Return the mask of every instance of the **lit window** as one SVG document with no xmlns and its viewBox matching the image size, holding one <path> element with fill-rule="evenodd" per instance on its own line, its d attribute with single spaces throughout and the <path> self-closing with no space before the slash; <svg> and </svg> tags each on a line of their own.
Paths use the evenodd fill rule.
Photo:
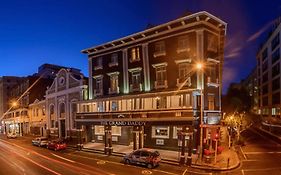
<svg viewBox="0 0 281 175">
<path fill-rule="evenodd" d="M 152 126 L 152 138 L 169 138 L 169 127 L 167 126 Z"/>
<path fill-rule="evenodd" d="M 104 135 L 105 131 L 104 133 L 104 126 L 96 126 L 94 127 L 95 131 L 95 135 Z"/>
<path fill-rule="evenodd" d="M 119 54 L 115 53 L 111 55 L 111 62 L 109 63 L 109 67 L 118 66 L 118 55 Z"/>
<path fill-rule="evenodd" d="M 140 59 L 140 51 L 139 47 L 135 47 L 137 48 L 132 48 L 131 51 L 131 57 L 130 61 L 132 62 L 135 61 L 139 61 Z"/>
<path fill-rule="evenodd" d="M 167 73 L 166 71 L 167 63 L 162 63 L 158 64 L 152 65 L 155 69 L 156 75 L 155 87 L 156 89 L 159 88 L 166 88 L 168 87 L 167 80 Z"/>
<path fill-rule="evenodd" d="M 115 93 L 119 93 L 118 78 L 119 72 L 115 72 L 111 73 L 108 73 L 108 74 L 110 77 L 110 83 L 109 94 Z"/>
<path fill-rule="evenodd" d="M 101 75 L 97 75 L 99 76 L 92 77 L 95 79 L 95 83 L 94 94 L 96 96 L 102 95 L 103 93 L 103 76 Z"/>
<path fill-rule="evenodd" d="M 177 53 L 185 52 L 189 52 L 190 50 L 189 44 L 189 40 L 187 36 L 183 36 L 179 38 L 178 39 L 178 44 Z"/>
<path fill-rule="evenodd" d="M 160 42 L 155 43 L 155 48 L 154 57 L 165 56 L 166 55 L 165 46 L 165 42 L 164 41 L 160 41 Z"/>
<path fill-rule="evenodd" d="M 129 69 L 129 72 L 131 72 L 130 88 L 130 92 L 135 91 L 140 91 L 142 90 L 141 83 L 141 70 L 143 69 L 139 68 L 135 68 L 133 69 Z"/>
<path fill-rule="evenodd" d="M 215 99 L 214 95 L 208 95 L 208 109 L 210 110 L 214 110 L 215 108 Z"/>
</svg>

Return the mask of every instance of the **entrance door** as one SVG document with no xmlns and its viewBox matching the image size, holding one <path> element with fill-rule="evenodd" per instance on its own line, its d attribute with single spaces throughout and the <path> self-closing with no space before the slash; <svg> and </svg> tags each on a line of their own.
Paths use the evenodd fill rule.
<svg viewBox="0 0 281 175">
<path fill-rule="evenodd" d="M 60 135 L 63 139 L 64 138 L 66 134 L 65 133 L 65 120 L 60 120 L 60 128 L 61 132 Z"/>
</svg>

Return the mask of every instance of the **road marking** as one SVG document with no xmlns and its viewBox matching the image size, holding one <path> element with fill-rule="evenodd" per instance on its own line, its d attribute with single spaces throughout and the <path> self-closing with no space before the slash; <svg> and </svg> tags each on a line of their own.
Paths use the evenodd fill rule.
<svg viewBox="0 0 281 175">
<path fill-rule="evenodd" d="M 75 161 L 65 158 L 55 154 L 51 153 L 52 155 L 58 158 L 68 161 L 72 163 L 75 163 Z"/>
<path fill-rule="evenodd" d="M 242 171 L 241 169 L 242 175 L 245 175 L 243 168 Z"/>
<path fill-rule="evenodd" d="M 142 172 L 141 173 L 145 175 L 149 175 L 153 173 L 152 172 L 148 170 L 142 170 Z"/>
<path fill-rule="evenodd" d="M 262 160 L 252 159 L 253 160 L 246 159 L 248 160 L 243 160 L 241 161 L 246 162 L 257 161 L 261 161 Z"/>
<path fill-rule="evenodd" d="M 99 160 L 101 161 L 97 161 L 97 164 L 105 164 L 107 162 L 103 160 Z"/>
<path fill-rule="evenodd" d="M 246 169 L 244 170 L 245 172 L 250 171 L 264 171 L 277 170 L 281 170 L 281 168 L 266 168 L 264 169 Z"/>
<path fill-rule="evenodd" d="M 244 152 L 241 147 L 240 145 L 240 149 L 245 160 L 247 160 L 247 158 Z"/>
<path fill-rule="evenodd" d="M 161 170 L 153 169 L 153 171 L 167 174 L 174 175 L 179 175 L 174 173 L 173 173 Z"/>
<path fill-rule="evenodd" d="M 245 154 L 281 154 L 281 152 L 245 152 Z"/>
<path fill-rule="evenodd" d="M 199 174 L 206 175 L 212 175 L 212 173 L 196 172 L 194 171 L 188 171 L 188 169 L 186 169 L 183 173 L 182 175 L 184 175 L 188 172 L 189 173 Z"/>
</svg>

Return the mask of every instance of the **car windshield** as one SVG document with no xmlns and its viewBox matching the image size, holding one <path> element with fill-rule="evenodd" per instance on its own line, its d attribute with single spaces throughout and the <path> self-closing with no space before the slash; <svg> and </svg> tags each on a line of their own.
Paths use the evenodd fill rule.
<svg viewBox="0 0 281 175">
<path fill-rule="evenodd" d="M 160 156 L 159 152 L 158 151 L 154 151 L 151 155 L 152 157 L 156 157 Z"/>
</svg>

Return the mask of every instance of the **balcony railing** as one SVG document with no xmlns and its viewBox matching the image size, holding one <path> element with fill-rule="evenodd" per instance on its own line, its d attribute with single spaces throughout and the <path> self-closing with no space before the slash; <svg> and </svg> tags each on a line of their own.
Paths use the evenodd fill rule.
<svg viewBox="0 0 281 175">
<path fill-rule="evenodd" d="M 219 79 L 217 78 L 207 77 L 207 82 L 208 86 L 213 86 L 217 87 L 221 84 L 219 84 Z"/>
<path fill-rule="evenodd" d="M 130 84 L 130 92 L 135 92 L 142 91 L 142 84 L 141 83 L 139 84 Z"/>
<path fill-rule="evenodd" d="M 99 96 L 103 95 L 103 91 L 99 89 L 94 89 L 94 96 Z"/>
<path fill-rule="evenodd" d="M 191 86 L 191 77 L 186 77 L 188 78 L 177 78 L 177 85 L 178 87 L 185 86 Z M 184 82 L 184 86 L 183 84 Z"/>
<path fill-rule="evenodd" d="M 119 94 L 120 90 L 119 92 L 119 87 L 117 87 L 113 89 L 109 88 L 109 94 Z"/>
<path fill-rule="evenodd" d="M 168 88 L 168 85 L 167 80 L 162 80 L 164 81 L 156 81 L 155 80 L 154 85 L 156 89 L 163 88 Z"/>
<path fill-rule="evenodd" d="M 156 57 L 165 56 L 166 55 L 166 51 L 156 51 L 158 52 L 154 52 L 153 56 Z"/>
</svg>

